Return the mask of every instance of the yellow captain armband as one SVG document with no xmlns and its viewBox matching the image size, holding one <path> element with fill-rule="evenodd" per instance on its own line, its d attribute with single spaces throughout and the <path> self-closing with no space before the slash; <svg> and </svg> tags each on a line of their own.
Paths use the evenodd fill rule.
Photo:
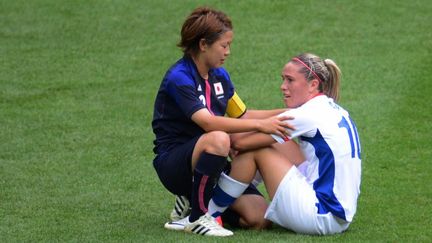
<svg viewBox="0 0 432 243">
<path fill-rule="evenodd" d="M 246 111 L 246 106 L 240 98 L 236 92 L 234 92 L 234 95 L 228 100 L 226 113 L 227 113 L 228 116 L 234 118 L 238 118 L 243 115 Z"/>
</svg>

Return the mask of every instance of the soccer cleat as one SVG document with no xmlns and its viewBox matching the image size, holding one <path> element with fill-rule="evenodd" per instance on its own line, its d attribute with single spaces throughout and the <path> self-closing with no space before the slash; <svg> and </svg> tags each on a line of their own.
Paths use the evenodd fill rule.
<svg viewBox="0 0 432 243">
<path fill-rule="evenodd" d="M 190 208 L 190 204 L 188 199 L 184 196 L 176 196 L 175 205 L 170 215 L 171 222 L 178 221 L 179 221 L 183 219 L 190 214 L 191 209 Z"/>
<path fill-rule="evenodd" d="M 226 229 L 219 225 L 217 221 L 212 216 L 207 213 L 206 213 L 197 220 L 195 222 L 189 223 L 185 225 L 185 231 L 191 233 L 208 236 L 220 236 L 218 237 L 232 236 L 233 234 L 234 233 Z"/>
<path fill-rule="evenodd" d="M 165 223 L 164 227 L 167 229 L 172 230 L 177 230 L 179 231 L 184 230 L 186 224 L 189 224 L 189 216 L 188 216 L 184 218 L 176 221 L 172 221 Z"/>
<path fill-rule="evenodd" d="M 215 218 L 216 222 L 221 226 L 223 227 L 223 221 L 221 216 L 219 216 Z"/>
</svg>

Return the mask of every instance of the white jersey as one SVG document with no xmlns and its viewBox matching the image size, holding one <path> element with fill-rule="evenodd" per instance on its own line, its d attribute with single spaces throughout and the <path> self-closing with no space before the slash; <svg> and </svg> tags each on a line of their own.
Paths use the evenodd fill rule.
<svg viewBox="0 0 432 243">
<path fill-rule="evenodd" d="M 289 110 L 280 115 L 286 115 L 294 117 L 294 119 L 287 121 L 294 126 L 296 130 L 290 130 L 291 135 L 289 139 L 298 138 L 300 147 L 306 158 L 306 162 L 302 164 L 298 167 L 299 171 L 305 176 L 308 183 L 312 186 L 318 200 L 316 206 L 318 209 L 318 214 L 325 214 L 330 213 L 350 223 L 356 211 L 358 197 L 360 192 L 361 170 L 360 145 L 358 133 L 355 125 L 349 116 L 348 112 L 335 103 L 332 99 L 324 95 L 319 95 L 297 108 Z M 277 142 L 282 143 L 286 140 L 276 135 L 272 135 Z"/>
</svg>

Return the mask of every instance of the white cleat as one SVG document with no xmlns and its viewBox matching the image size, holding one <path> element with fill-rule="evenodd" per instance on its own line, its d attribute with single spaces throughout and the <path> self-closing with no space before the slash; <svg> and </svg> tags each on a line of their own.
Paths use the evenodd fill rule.
<svg viewBox="0 0 432 243">
<path fill-rule="evenodd" d="M 188 224 L 189 224 L 189 216 L 188 216 L 184 218 L 176 221 L 172 221 L 165 223 L 164 227 L 167 229 L 172 230 L 183 231 L 185 229 L 185 225 Z"/>
<path fill-rule="evenodd" d="M 186 224 L 184 228 L 185 231 L 191 233 L 208 236 L 220 236 L 218 237 L 232 236 L 233 232 L 226 229 L 219 225 L 215 218 L 214 218 L 210 215 L 207 213 L 194 222 Z"/>
<path fill-rule="evenodd" d="M 178 221 L 182 220 L 183 219 L 190 214 L 191 209 L 190 208 L 190 204 L 188 199 L 184 196 L 176 196 L 175 205 L 170 215 L 171 222 Z"/>
</svg>

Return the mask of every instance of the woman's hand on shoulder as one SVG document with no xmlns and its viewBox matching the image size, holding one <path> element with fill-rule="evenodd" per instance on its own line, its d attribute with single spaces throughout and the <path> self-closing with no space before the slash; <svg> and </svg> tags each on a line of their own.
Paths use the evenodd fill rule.
<svg viewBox="0 0 432 243">
<path fill-rule="evenodd" d="M 295 127 L 288 122 L 288 120 L 290 120 L 294 119 L 294 117 L 283 115 L 281 116 L 273 116 L 269 118 L 260 120 L 258 120 L 258 127 L 259 131 L 265 133 L 270 134 L 274 134 L 282 137 L 286 137 L 290 135 L 288 130 L 295 130 Z"/>
</svg>

